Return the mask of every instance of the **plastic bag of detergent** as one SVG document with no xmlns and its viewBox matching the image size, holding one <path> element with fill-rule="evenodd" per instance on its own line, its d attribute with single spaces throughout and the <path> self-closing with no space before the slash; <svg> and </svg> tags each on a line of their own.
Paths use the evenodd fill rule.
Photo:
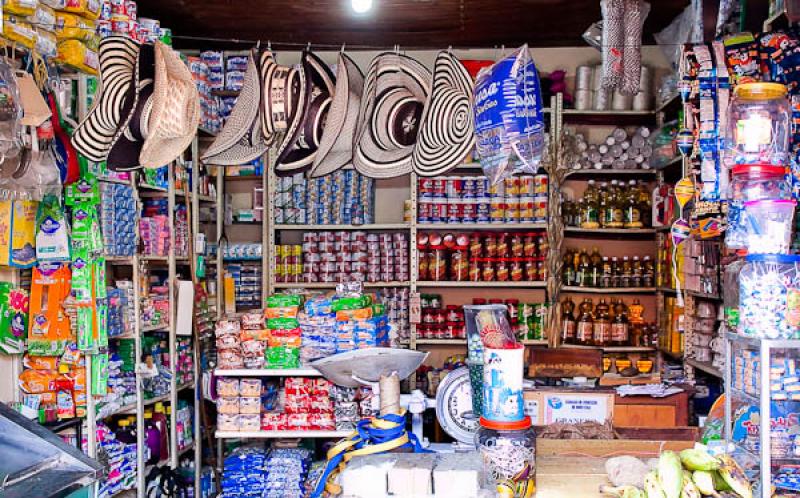
<svg viewBox="0 0 800 498">
<path fill-rule="evenodd" d="M 513 174 L 524 172 L 532 174 L 537 171 L 546 147 L 544 118 L 538 72 L 530 55 L 527 45 L 523 45 L 491 66 L 482 69 L 477 76 L 474 93 L 477 150 L 484 172 L 493 184 Z"/>
</svg>

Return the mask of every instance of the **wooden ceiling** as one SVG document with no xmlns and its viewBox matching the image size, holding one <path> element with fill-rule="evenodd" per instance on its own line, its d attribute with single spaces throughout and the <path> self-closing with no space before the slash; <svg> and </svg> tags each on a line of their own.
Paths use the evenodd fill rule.
<svg viewBox="0 0 800 498">
<path fill-rule="evenodd" d="M 351 9 L 350 0 L 138 0 L 140 16 L 157 18 L 176 35 L 249 40 L 272 40 L 275 47 L 280 48 L 276 41 L 298 44 L 337 45 L 345 43 L 352 48 L 363 46 L 390 47 L 396 43 L 406 48 L 417 48 L 514 46 L 526 42 L 533 46 L 569 46 L 584 45 L 580 35 L 591 23 L 601 18 L 599 0 L 375 0 L 373 9 L 365 15 L 356 15 Z M 645 24 L 645 43 L 652 43 L 652 33 L 659 31 L 686 7 L 688 0 L 650 0 L 652 10 Z M 180 48 L 209 47 L 209 42 L 176 38 L 175 45 Z"/>
</svg>

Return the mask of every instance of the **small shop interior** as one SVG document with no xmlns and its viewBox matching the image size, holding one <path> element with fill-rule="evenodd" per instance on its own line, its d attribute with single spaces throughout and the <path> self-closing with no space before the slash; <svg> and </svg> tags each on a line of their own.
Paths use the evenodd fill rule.
<svg viewBox="0 0 800 498">
<path fill-rule="evenodd" d="M 129 0 L 3 0 L 0 4 L 0 469 L 0 498 L 579 498 L 800 498 L 800 27 L 800 0 L 403 1 L 225 2 Z"/>
</svg>

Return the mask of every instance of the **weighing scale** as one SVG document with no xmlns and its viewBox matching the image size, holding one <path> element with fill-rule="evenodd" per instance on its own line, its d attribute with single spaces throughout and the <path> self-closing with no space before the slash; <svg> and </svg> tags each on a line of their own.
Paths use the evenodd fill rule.
<svg viewBox="0 0 800 498">
<path fill-rule="evenodd" d="M 417 388 L 409 394 L 400 394 L 399 405 L 412 414 L 412 433 L 416 436 L 423 446 L 441 452 L 451 452 L 465 449 L 475 450 L 475 434 L 479 426 L 478 418 L 472 412 L 472 394 L 468 368 L 462 367 L 451 372 L 440 382 L 435 400 L 427 397 Z M 388 348 L 370 348 L 341 353 L 311 363 L 322 375 L 335 384 L 346 387 L 370 386 L 377 395 L 373 400 L 373 408 L 377 410 L 380 405 L 380 379 L 395 374 L 398 382 L 412 375 L 428 356 L 427 352 Z M 422 415 L 427 408 L 435 408 L 438 420 L 444 431 L 458 442 L 451 444 L 431 444 L 423 435 Z"/>
</svg>

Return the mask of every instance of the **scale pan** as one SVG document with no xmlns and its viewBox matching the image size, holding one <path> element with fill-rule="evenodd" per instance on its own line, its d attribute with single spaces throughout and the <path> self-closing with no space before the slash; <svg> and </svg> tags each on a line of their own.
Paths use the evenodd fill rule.
<svg viewBox="0 0 800 498">
<path fill-rule="evenodd" d="M 369 348 L 356 350 L 338 354 L 311 362 L 311 366 L 318 370 L 322 375 L 335 384 L 346 387 L 358 387 L 363 384 L 353 378 L 356 377 L 366 382 L 377 383 L 382 375 L 389 375 L 396 371 L 401 381 L 413 374 L 428 356 L 428 352 L 413 351 L 404 349 L 384 348 Z"/>
</svg>

